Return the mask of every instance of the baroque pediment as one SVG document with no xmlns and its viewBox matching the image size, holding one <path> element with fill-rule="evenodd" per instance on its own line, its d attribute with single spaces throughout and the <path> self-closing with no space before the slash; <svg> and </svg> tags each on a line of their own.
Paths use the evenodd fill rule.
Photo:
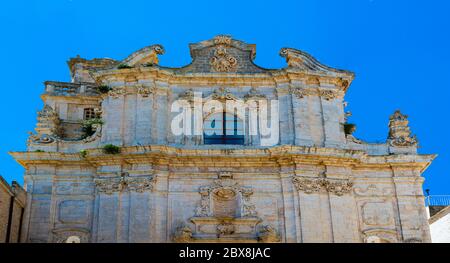
<svg viewBox="0 0 450 263">
<path fill-rule="evenodd" d="M 254 64 L 253 61 L 256 56 L 256 45 L 252 44 L 248 44 L 238 40 L 232 39 L 231 36 L 225 35 L 218 35 L 213 38 L 198 43 L 194 43 L 189 45 L 192 63 L 178 70 L 181 72 L 190 73 L 202 72 L 203 73 L 261 73 L 266 70 Z"/>
<path fill-rule="evenodd" d="M 120 61 L 115 61 L 112 66 L 110 65 L 103 67 L 88 67 L 89 74 L 95 82 L 102 83 L 107 82 L 108 79 L 123 78 L 127 80 L 156 75 L 177 79 L 192 78 L 218 78 L 225 77 L 229 79 L 238 78 L 242 75 L 249 77 L 248 75 L 252 75 L 256 78 L 267 78 L 271 79 L 294 74 L 296 76 L 302 78 L 306 76 L 323 77 L 329 79 L 335 79 L 345 89 L 349 86 L 354 77 L 353 73 L 349 71 L 336 69 L 326 66 L 307 53 L 293 48 L 282 48 L 279 53 L 280 56 L 286 59 L 287 66 L 279 69 L 272 69 L 261 67 L 254 63 L 256 56 L 256 45 L 237 40 L 228 35 L 217 35 L 211 39 L 195 43 L 189 44 L 190 54 L 192 59 L 190 64 L 180 67 L 170 67 L 159 64 L 158 56 L 165 53 L 164 48 L 158 44 L 145 47 L 133 53 L 126 58 Z M 77 75 L 73 71 L 71 75 Z M 76 67 L 71 68 L 76 71 Z"/>
</svg>

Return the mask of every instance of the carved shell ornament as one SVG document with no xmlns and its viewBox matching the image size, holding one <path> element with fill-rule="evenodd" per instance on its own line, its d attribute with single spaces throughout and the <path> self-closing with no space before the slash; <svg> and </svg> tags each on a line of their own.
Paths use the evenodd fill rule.
<svg viewBox="0 0 450 263">
<path fill-rule="evenodd" d="M 215 71 L 220 72 L 228 72 L 233 71 L 236 69 L 237 65 L 238 62 L 236 58 L 228 54 L 226 48 L 223 46 L 218 46 L 214 52 L 214 56 L 210 59 L 210 64 Z"/>
</svg>

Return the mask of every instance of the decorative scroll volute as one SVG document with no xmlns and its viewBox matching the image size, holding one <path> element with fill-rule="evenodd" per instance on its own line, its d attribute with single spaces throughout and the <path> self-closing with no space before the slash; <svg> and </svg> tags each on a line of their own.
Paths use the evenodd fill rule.
<svg viewBox="0 0 450 263">
<path fill-rule="evenodd" d="M 214 56 L 210 58 L 210 64 L 215 71 L 218 72 L 230 72 L 235 70 L 238 62 L 236 58 L 230 55 L 229 56 L 227 49 L 222 45 L 218 45 L 214 52 Z"/>
</svg>

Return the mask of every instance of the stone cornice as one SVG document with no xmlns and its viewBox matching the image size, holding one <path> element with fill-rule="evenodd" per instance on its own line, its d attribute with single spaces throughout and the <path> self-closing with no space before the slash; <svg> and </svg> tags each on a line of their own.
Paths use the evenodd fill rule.
<svg viewBox="0 0 450 263">
<path fill-rule="evenodd" d="M 271 70 L 264 73 L 245 74 L 239 73 L 198 73 L 180 74 L 169 68 L 155 67 L 139 67 L 124 69 L 113 69 L 99 70 L 91 74 L 98 83 L 123 82 L 127 82 L 131 79 L 139 80 L 146 79 L 153 79 L 156 81 L 162 81 L 172 85 L 180 84 L 207 85 L 225 85 L 229 86 L 256 85 L 276 85 L 280 83 L 289 83 L 292 81 L 301 81 L 306 82 L 312 77 L 316 77 L 321 84 L 331 84 L 336 85 L 341 90 L 346 91 L 353 79 L 353 75 L 344 75 L 339 77 L 323 75 L 313 72 L 303 72 L 290 69 Z"/>
<path fill-rule="evenodd" d="M 331 165 L 355 167 L 378 168 L 419 169 L 423 172 L 436 156 L 432 155 L 405 155 L 369 156 L 363 151 L 316 147 L 294 146 L 287 145 L 268 148 L 220 149 L 194 149 L 157 145 L 141 146 L 122 147 L 119 155 L 104 154 L 101 149 L 87 149 L 88 154 L 84 157 L 77 153 L 41 152 L 9 152 L 20 164 L 26 168 L 30 165 L 40 164 L 63 165 L 85 165 L 94 166 L 148 162 L 160 165 L 181 166 L 189 164 L 197 166 L 207 166 L 221 164 L 229 166 L 239 166 L 244 167 L 303 164 L 324 165 Z"/>
</svg>

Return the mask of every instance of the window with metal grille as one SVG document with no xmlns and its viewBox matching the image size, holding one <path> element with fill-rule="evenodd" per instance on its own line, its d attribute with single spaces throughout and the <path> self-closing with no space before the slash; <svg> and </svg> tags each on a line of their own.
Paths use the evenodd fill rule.
<svg viewBox="0 0 450 263">
<path fill-rule="evenodd" d="M 204 122 L 204 144 L 227 144 L 244 145 L 244 135 L 243 122 L 237 115 L 224 112 L 220 112 L 218 113 L 214 113 L 207 117 Z"/>
<path fill-rule="evenodd" d="M 95 112 L 94 108 L 85 108 L 84 111 L 84 120 L 87 120 L 96 118 L 97 116 Z"/>
</svg>

